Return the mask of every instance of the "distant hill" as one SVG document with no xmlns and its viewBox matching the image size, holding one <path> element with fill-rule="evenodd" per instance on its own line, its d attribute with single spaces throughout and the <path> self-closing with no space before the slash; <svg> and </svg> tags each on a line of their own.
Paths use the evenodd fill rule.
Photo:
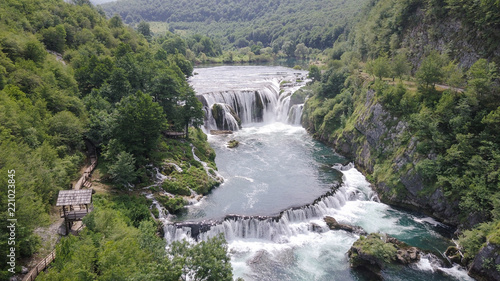
<svg viewBox="0 0 500 281">
<path fill-rule="evenodd" d="M 315 0 L 283 0 L 279 1 L 257 0 L 251 2 L 238 0 L 233 1 L 223 0 L 123 0 L 105 4 L 101 6 L 109 17 L 118 13 L 126 23 L 131 24 L 143 21 L 168 23 L 170 30 L 179 30 L 211 36 L 220 40 L 223 46 L 245 47 L 261 42 L 263 46 L 276 48 L 281 47 L 287 40 L 295 44 L 304 43 L 307 47 L 321 49 L 332 47 L 334 42 L 345 30 L 350 28 L 351 19 L 365 6 L 367 0 L 348 1 L 344 0 L 331 0 L 327 1 Z"/>
</svg>

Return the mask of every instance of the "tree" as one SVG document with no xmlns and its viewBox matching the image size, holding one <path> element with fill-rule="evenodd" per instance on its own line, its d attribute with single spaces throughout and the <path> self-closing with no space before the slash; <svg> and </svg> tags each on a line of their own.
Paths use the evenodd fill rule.
<svg viewBox="0 0 500 281">
<path fill-rule="evenodd" d="M 123 27 L 123 23 L 121 17 L 117 14 L 115 14 L 109 21 L 109 26 L 112 28 L 121 28 Z"/>
<path fill-rule="evenodd" d="M 229 255 L 227 253 L 227 245 L 225 240 L 222 235 L 221 235 L 193 245 L 190 245 L 187 241 L 171 243 L 170 253 L 173 257 L 174 263 L 182 267 L 183 280 L 188 280 L 224 281 L 228 281 L 232 280 L 232 268 Z"/>
<path fill-rule="evenodd" d="M 122 151 L 117 155 L 116 159 L 110 166 L 108 172 L 110 174 L 111 178 L 114 182 L 119 184 L 125 187 L 130 183 L 135 181 L 136 177 L 135 160 L 132 154 Z"/>
<path fill-rule="evenodd" d="M 82 144 L 82 137 L 84 130 L 82 122 L 72 113 L 68 111 L 63 111 L 54 115 L 49 121 L 49 132 L 52 137 L 53 145 L 59 146 L 63 145 L 72 150 L 76 150 L 80 148 Z"/>
<path fill-rule="evenodd" d="M 367 65 L 366 69 L 368 73 L 373 75 L 377 77 L 378 77 L 381 81 L 383 77 L 387 77 L 390 73 L 390 70 L 389 61 L 386 54 L 378 57 L 378 58 L 367 63 Z"/>
<path fill-rule="evenodd" d="M 204 113 L 202 110 L 202 105 L 200 101 L 196 97 L 194 91 L 190 89 L 183 97 L 184 103 L 182 110 L 183 120 L 185 128 L 186 135 L 188 138 L 188 132 L 189 124 L 197 128 L 203 124 L 204 120 Z"/>
<path fill-rule="evenodd" d="M 164 111 L 168 116 L 171 120 L 177 116 L 176 110 L 177 108 L 177 103 L 182 93 L 182 82 L 175 72 L 172 69 L 168 68 L 167 69 L 159 71 L 153 79 L 150 93 L 153 97 L 155 102 L 156 102 L 162 106 Z"/>
<path fill-rule="evenodd" d="M 400 79 L 405 75 L 407 75 L 410 71 L 410 65 L 408 62 L 406 55 L 403 53 L 399 53 L 392 58 L 392 62 L 391 75 L 394 82 L 394 78 L 396 77 Z"/>
<path fill-rule="evenodd" d="M 304 43 L 301 43 L 297 44 L 294 54 L 295 54 L 295 57 L 300 58 L 304 58 L 308 55 L 309 51 L 309 50 L 305 45 Z"/>
<path fill-rule="evenodd" d="M 187 44 L 186 43 L 181 37 L 177 36 L 170 38 L 164 42 L 163 41 L 162 48 L 169 54 L 174 54 L 179 53 L 183 55 L 186 55 L 187 48 Z"/>
<path fill-rule="evenodd" d="M 142 21 L 138 24 L 137 30 L 140 34 L 141 33 L 144 37 L 149 38 L 151 37 L 150 24 L 144 21 Z"/>
<path fill-rule="evenodd" d="M 152 150 L 155 146 L 162 131 L 166 129 L 165 119 L 165 115 L 161 107 L 157 102 L 153 102 L 150 96 L 139 91 L 132 95 L 124 98 L 117 105 L 113 136 L 118 142 L 124 146 L 125 150 L 135 156 L 139 164 L 143 164 L 145 158 L 151 155 Z"/>
<path fill-rule="evenodd" d="M 295 52 L 296 47 L 294 43 L 291 41 L 285 41 L 282 46 L 282 50 L 288 58 L 289 57 L 293 57 Z"/>
<path fill-rule="evenodd" d="M 442 69 L 443 65 L 443 60 L 437 51 L 432 51 L 428 56 L 424 58 L 420 66 L 416 73 L 417 80 L 419 84 L 419 86 L 427 91 L 434 90 L 435 84 L 441 81 L 444 77 L 444 73 Z"/>
<path fill-rule="evenodd" d="M 475 92 L 480 99 L 484 100 L 491 97 L 493 90 L 493 80 L 498 77 L 496 73 L 496 67 L 495 62 L 489 63 L 484 59 L 480 59 L 473 64 L 467 73 L 468 78 L 468 90 Z"/>
<path fill-rule="evenodd" d="M 48 49 L 59 53 L 63 53 L 65 45 L 66 39 L 66 31 L 64 25 L 60 24 L 54 27 L 50 27 L 42 31 L 43 42 L 47 48 Z"/>
<path fill-rule="evenodd" d="M 309 69 L 309 72 L 308 77 L 312 79 L 314 81 L 312 82 L 321 81 L 321 72 L 317 65 L 311 65 Z"/>
</svg>

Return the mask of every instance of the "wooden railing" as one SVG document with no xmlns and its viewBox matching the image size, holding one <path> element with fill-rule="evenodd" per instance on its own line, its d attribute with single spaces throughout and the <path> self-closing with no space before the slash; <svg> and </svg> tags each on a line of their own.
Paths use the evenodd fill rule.
<svg viewBox="0 0 500 281">
<path fill-rule="evenodd" d="M 22 280 L 23 281 L 33 281 L 37 277 L 39 273 L 46 269 L 46 268 L 55 258 L 56 254 L 56 250 L 54 250 L 48 255 L 33 268 Z"/>
</svg>

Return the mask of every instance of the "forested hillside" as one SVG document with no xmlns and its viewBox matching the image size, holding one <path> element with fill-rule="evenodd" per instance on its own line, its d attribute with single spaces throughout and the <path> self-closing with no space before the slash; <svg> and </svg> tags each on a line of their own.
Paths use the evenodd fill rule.
<svg viewBox="0 0 500 281">
<path fill-rule="evenodd" d="M 47 225 L 59 190 L 71 188 L 71 182 L 79 177 L 80 168 L 85 162 L 86 142 L 95 145 L 100 155 L 98 168 L 108 183 L 118 192 L 150 184 L 156 173 L 152 168 L 159 167 L 166 157 L 181 162 L 193 162 L 191 169 L 178 178 L 190 179 L 191 171 L 198 181 L 209 180 L 200 163 L 194 160 L 189 143 L 166 139 L 161 134 L 166 130 L 186 132 L 189 125 L 199 126 L 203 116 L 200 105 L 186 79 L 192 74 L 192 64 L 183 57 L 182 50 L 164 42 L 172 38 L 158 37 L 153 40 L 127 27 L 118 16 L 108 19 L 86 0 L 76 0 L 70 3 L 60 0 L 8 0 L 0 2 L 0 168 L 2 191 L 0 195 L 2 221 L 0 223 L 1 281 L 13 276 L 7 263 L 10 246 L 15 248 L 16 267 L 11 269 L 20 272 L 21 261 L 36 253 L 41 245 L 40 238 L 33 232 L 36 228 Z M 112 279 L 132 278 L 122 267 L 126 267 L 138 274 L 135 280 L 158 280 L 155 276 L 166 270 L 170 272 L 172 280 L 178 280 L 180 275 L 196 269 L 181 269 L 189 266 L 181 256 L 189 254 L 186 244 L 174 254 L 179 259 L 160 268 L 149 262 L 157 262 L 158 255 L 167 260 L 164 241 L 154 236 L 157 230 L 148 207 L 152 202 L 131 196 L 120 199 L 110 196 L 96 201 L 96 212 L 86 220 L 87 229 L 81 238 L 67 238 L 59 245 L 55 268 L 50 271 L 46 280 L 66 280 L 75 278 Z M 198 157 L 207 162 L 213 161 L 214 155 L 206 143 L 206 137 L 197 129 L 191 129 L 189 136 L 197 149 Z M 226 264 L 220 274 L 231 274 L 222 240 L 206 245 L 222 251 L 219 261 Z M 6 218 L 17 219 L 15 231 L 8 230 Z M 215 184 L 210 182 L 197 188 L 200 193 L 206 193 Z M 66 251 L 80 247 L 82 255 L 74 256 Z M 138 257 L 142 258 L 137 270 L 129 264 Z M 172 202 L 182 207 L 183 199 L 177 196 Z M 15 245 L 7 239 L 15 232 Z M 76 259 L 84 258 L 86 263 L 71 263 Z M 7 209 L 8 202 L 15 203 L 15 208 Z M 124 263 L 115 262 L 118 255 Z M 123 242 L 129 247 L 116 247 Z M 173 40 L 182 46 L 185 41 Z M 99 240 L 103 245 L 92 244 Z"/>
<path fill-rule="evenodd" d="M 288 56 L 294 56 L 296 45 L 302 43 L 308 48 L 323 49 L 331 47 L 337 38 L 347 29 L 351 27 L 352 20 L 361 9 L 367 1 L 363 0 L 349 1 L 336 0 L 322 1 L 316 0 L 312 1 L 294 0 L 272 1 L 266 0 L 250 1 L 227 1 L 214 0 L 206 1 L 198 0 L 192 1 L 170 0 L 122 0 L 117 2 L 105 4 L 101 6 L 109 17 L 115 14 L 121 15 L 125 22 L 131 24 L 138 23 L 142 21 L 153 22 L 166 22 L 172 31 L 186 31 L 190 33 L 198 33 L 218 39 L 222 45 L 227 48 L 234 47 L 239 48 L 256 46 L 265 47 L 272 47 L 275 53 L 282 49 Z"/>
<path fill-rule="evenodd" d="M 340 153 L 350 156 L 374 184 L 382 199 L 387 203 L 423 210 L 445 222 L 459 226 L 460 247 L 464 254 L 463 263 L 471 266 L 470 274 L 485 280 L 496 280 L 500 273 L 498 249 L 500 249 L 500 118 L 499 64 L 498 26 L 500 17 L 500 3 L 496 1 L 422 1 L 414 0 L 404 1 L 383 0 L 371 1 L 361 21 L 345 41 L 338 40 L 334 46 L 331 59 L 321 75 L 316 67 L 311 68 L 314 79 L 318 81 L 311 86 L 316 94 L 306 102 L 302 124 L 316 137 L 333 145 Z"/>
</svg>

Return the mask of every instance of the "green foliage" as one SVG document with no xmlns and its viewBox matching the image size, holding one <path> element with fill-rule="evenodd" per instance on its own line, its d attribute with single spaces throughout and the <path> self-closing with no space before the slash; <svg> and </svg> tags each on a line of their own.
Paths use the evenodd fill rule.
<svg viewBox="0 0 500 281">
<path fill-rule="evenodd" d="M 317 65 L 311 65 L 309 68 L 309 70 L 308 77 L 312 79 L 314 83 L 316 81 L 321 81 L 321 72 Z"/>
<path fill-rule="evenodd" d="M 115 161 L 109 166 L 108 173 L 113 181 L 119 184 L 125 188 L 129 185 L 128 184 L 135 181 L 136 177 L 135 160 L 132 154 L 122 151 L 117 156 Z"/>
<path fill-rule="evenodd" d="M 144 222 L 152 222 L 150 212 L 148 206 L 151 206 L 151 201 L 142 196 L 119 195 L 121 196 L 112 197 L 111 199 L 114 204 L 112 208 L 119 210 L 126 218 L 125 220 L 129 226 L 131 225 L 138 228 Z"/>
<path fill-rule="evenodd" d="M 356 241 L 353 245 L 353 247 L 361 249 L 363 253 L 368 255 L 373 256 L 379 260 L 384 262 L 389 263 L 395 260 L 397 250 L 395 246 L 391 243 L 386 243 L 381 235 L 376 233 L 370 233 L 367 237 L 361 236 L 361 238 Z"/>
<path fill-rule="evenodd" d="M 368 62 L 366 66 L 366 71 L 370 74 L 374 75 L 374 76 L 379 78 L 379 80 L 383 80 L 381 79 L 389 76 L 391 69 L 390 70 L 389 60 L 386 55 L 381 55 L 376 59 Z"/>
<path fill-rule="evenodd" d="M 472 260 L 482 247 L 488 242 L 500 245 L 500 221 L 496 220 L 496 221 L 488 223 L 483 223 L 471 230 L 466 230 L 459 238 L 459 243 L 462 249 L 464 254 L 464 258 L 468 260 Z"/>
<path fill-rule="evenodd" d="M 433 91 L 435 84 L 442 81 L 444 74 L 441 68 L 445 65 L 443 59 L 436 50 L 427 55 L 423 60 L 419 68 L 416 73 L 416 77 L 419 83 L 419 87 L 421 87 L 427 91 Z"/>
<path fill-rule="evenodd" d="M 66 37 L 66 31 L 64 25 L 60 24 L 54 27 L 50 27 L 46 29 L 41 31 L 41 34 L 43 38 L 42 41 L 48 49 L 56 52 L 63 53 L 65 45 Z"/>
<path fill-rule="evenodd" d="M 137 31 L 145 37 L 148 38 L 151 36 L 150 25 L 147 23 L 143 21 L 142 21 L 138 24 L 137 29 Z"/>
<path fill-rule="evenodd" d="M 230 262 L 230 258 L 227 252 L 227 245 L 225 240 L 222 235 L 220 235 L 199 243 L 192 245 L 185 241 L 181 242 L 173 242 L 170 249 L 174 261 L 181 261 L 182 278 L 184 279 L 188 278 L 194 280 L 199 280 L 216 281 L 223 280 L 232 281 L 232 268 Z"/>
<path fill-rule="evenodd" d="M 144 165 L 158 160 L 156 156 L 161 132 L 167 122 L 183 129 L 186 123 L 199 126 L 201 107 L 193 101 L 194 93 L 187 83 L 186 78 L 192 70 L 191 63 L 184 58 L 181 50 L 172 49 L 165 53 L 165 59 L 155 60 L 153 54 L 162 47 L 159 42 L 149 42 L 140 34 L 125 26 L 118 16 L 108 20 L 86 0 L 75 1 L 71 4 L 61 0 L 42 1 L 38 0 L 8 0 L 0 2 L 0 169 L 5 176 L 8 170 L 16 170 L 17 217 L 19 221 L 16 242 L 20 251 L 17 256 L 24 259 L 37 251 L 39 240 L 32 230 L 47 223 L 50 206 L 55 203 L 58 191 L 70 187 L 70 183 L 77 178 L 79 168 L 83 163 L 84 136 L 94 142 L 103 153 L 103 170 L 110 170 L 113 177 L 132 182 L 137 169 L 144 170 Z M 188 109 L 180 105 L 165 116 L 164 109 L 151 99 L 154 77 L 161 70 L 171 70 L 177 81 L 176 102 L 190 104 Z M 67 271 L 84 279 L 94 279 L 96 272 L 87 269 L 96 267 L 94 250 L 89 242 L 83 248 L 88 248 L 90 256 L 82 255 L 84 269 L 78 269 L 79 259 L 75 256 L 76 265 L 67 265 Z M 0 194 L 0 202 L 7 206 L 7 192 Z M 5 270 L 5 255 L 2 254 L 0 270 Z M 2 225 L 0 237 L 5 237 L 7 228 Z M 0 247 L 5 248 L 7 239 L 2 239 Z M 138 226 L 136 219 L 132 219 L 134 225 Z M 135 165 L 130 156 L 136 158 Z M 139 117 L 138 112 L 145 113 Z"/>
<path fill-rule="evenodd" d="M 171 198 L 167 196 L 157 196 L 156 198 L 161 205 L 166 208 L 169 212 L 173 214 L 178 212 L 183 209 L 186 204 L 187 206 L 187 202 L 183 199 L 185 198 L 178 196 Z"/>
<path fill-rule="evenodd" d="M 185 186 L 183 182 L 167 180 L 163 182 L 162 187 L 164 190 L 172 194 L 177 195 L 187 196 L 191 195 L 191 192 L 188 187 Z"/>
<path fill-rule="evenodd" d="M 147 21 L 168 23 L 170 31 L 180 31 L 192 34 L 209 34 L 227 49 L 250 47 L 251 53 L 255 56 L 262 56 L 262 48 L 270 47 L 275 54 L 281 51 L 289 57 L 301 57 L 306 56 L 310 48 L 323 49 L 331 47 L 335 41 L 349 26 L 350 22 L 345 19 L 353 17 L 361 8 L 366 1 L 332 1 L 327 3 L 320 1 L 313 1 L 291 0 L 276 2 L 259 0 L 251 5 L 244 2 L 222 2 L 214 0 L 206 1 L 192 1 L 189 6 L 179 0 L 171 0 L 166 2 L 152 1 L 123 1 L 119 3 L 108 3 L 102 6 L 109 16 L 118 13 L 124 18 L 127 23 L 137 23 L 143 19 Z M 209 46 L 197 39 L 197 43 L 189 43 L 189 47 L 198 57 L 202 53 L 209 56 L 217 55 L 218 49 L 214 54 Z"/>
<path fill-rule="evenodd" d="M 125 147 L 126 151 L 132 154 L 141 165 L 145 160 L 150 154 L 150 152 L 155 146 L 161 133 L 165 128 L 165 118 L 162 110 L 159 104 L 152 101 L 152 97 L 139 91 L 135 94 L 125 98 L 117 105 L 116 119 L 113 132 L 114 137 L 119 143 Z"/>
</svg>

